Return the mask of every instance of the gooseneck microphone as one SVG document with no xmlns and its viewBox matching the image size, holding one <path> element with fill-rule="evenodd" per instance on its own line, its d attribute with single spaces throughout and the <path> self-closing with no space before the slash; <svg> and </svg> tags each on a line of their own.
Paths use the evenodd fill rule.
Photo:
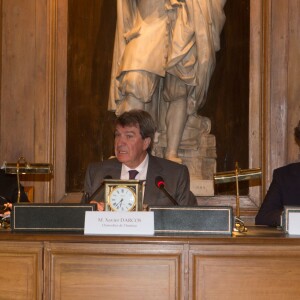
<svg viewBox="0 0 300 300">
<path fill-rule="evenodd" d="M 178 205 L 178 203 L 170 194 L 167 190 L 166 191 L 164 179 L 160 176 L 157 176 L 155 179 L 155 185 L 161 190 L 165 193 L 165 194 L 174 205 Z"/>
<path fill-rule="evenodd" d="M 106 175 L 103 180 L 101 184 L 100 185 L 91 196 L 87 197 L 86 201 L 84 202 L 89 203 L 92 199 L 93 201 L 93 199 L 104 187 L 105 183 L 105 179 L 112 179 L 112 176 L 108 175 Z"/>
</svg>

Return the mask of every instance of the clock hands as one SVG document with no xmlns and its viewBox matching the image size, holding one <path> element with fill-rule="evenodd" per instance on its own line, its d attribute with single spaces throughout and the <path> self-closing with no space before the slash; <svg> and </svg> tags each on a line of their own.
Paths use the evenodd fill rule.
<svg viewBox="0 0 300 300">
<path fill-rule="evenodd" d="M 124 199 L 123 198 L 117 203 L 116 204 L 117 209 L 118 208 L 121 207 L 122 203 Z"/>
<path fill-rule="evenodd" d="M 135 204 L 135 200 L 134 193 L 131 189 L 131 188 L 120 186 L 112 190 L 109 196 L 109 200 L 110 204 L 109 204 L 112 210 L 121 211 L 129 211 L 133 208 Z"/>
</svg>

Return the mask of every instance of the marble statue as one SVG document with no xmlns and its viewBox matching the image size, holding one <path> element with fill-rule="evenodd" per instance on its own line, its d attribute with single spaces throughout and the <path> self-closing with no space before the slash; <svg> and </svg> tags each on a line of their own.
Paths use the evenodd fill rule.
<svg viewBox="0 0 300 300">
<path fill-rule="evenodd" d="M 220 34 L 225 21 L 225 16 L 223 10 L 226 0 L 117 0 L 117 22 L 108 110 L 115 111 L 116 115 L 133 108 L 143 109 L 150 112 L 157 124 L 157 130 L 155 154 L 182 163 L 185 153 L 180 156 L 180 149 L 191 150 L 198 148 L 203 139 L 200 134 L 209 134 L 211 120 L 197 115 L 197 110 L 205 104 L 210 79 L 215 67 L 215 52 L 220 49 Z"/>
</svg>

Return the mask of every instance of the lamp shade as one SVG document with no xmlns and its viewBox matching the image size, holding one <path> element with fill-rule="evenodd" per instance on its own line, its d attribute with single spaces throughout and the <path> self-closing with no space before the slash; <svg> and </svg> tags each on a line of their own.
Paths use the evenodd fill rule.
<svg viewBox="0 0 300 300">
<path fill-rule="evenodd" d="M 258 179 L 260 178 L 262 173 L 260 168 L 256 168 L 254 169 L 250 169 L 238 170 L 238 172 L 234 171 L 223 172 L 215 173 L 214 176 L 214 180 L 216 184 L 222 183 L 235 182 L 237 178 L 239 182 L 240 181 L 244 181 L 252 179 Z"/>
<path fill-rule="evenodd" d="M 25 174 L 50 174 L 53 172 L 53 168 L 52 164 L 42 163 L 7 163 L 5 161 L 1 168 L 5 170 L 6 173 L 13 174 L 18 174 L 16 173 Z"/>
</svg>

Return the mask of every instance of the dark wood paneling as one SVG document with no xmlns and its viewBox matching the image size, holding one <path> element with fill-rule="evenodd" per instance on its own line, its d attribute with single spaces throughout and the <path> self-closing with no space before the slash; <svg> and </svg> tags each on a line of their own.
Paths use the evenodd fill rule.
<svg viewBox="0 0 300 300">
<path fill-rule="evenodd" d="M 235 161 L 239 161 L 241 168 L 248 168 L 248 124 L 249 102 L 249 59 L 250 7 L 249 0 L 227 0 L 225 7 L 226 21 L 221 38 L 221 49 L 217 54 L 217 65 L 211 81 L 206 104 L 199 112 L 201 115 L 210 116 L 212 123 L 212 133 L 216 135 L 217 147 L 217 171 L 225 171 L 234 169 Z"/>
<path fill-rule="evenodd" d="M 112 59 L 114 37 L 116 17 L 116 1 L 98 0 L 69 0 L 68 46 L 68 68 L 67 91 L 67 157 L 66 192 L 73 192 L 82 190 L 85 172 L 88 163 L 92 161 L 98 161 L 107 158 L 113 154 L 113 145 L 112 122 L 115 116 L 111 113 L 107 112 L 107 106 Z"/>
<path fill-rule="evenodd" d="M 217 172 L 227 171 L 235 169 L 235 162 L 238 161 L 239 165 L 242 169 L 249 168 L 248 154 L 249 150 L 249 142 L 248 138 L 249 126 L 249 52 L 250 26 L 250 0 L 227 0 L 225 7 L 226 22 L 221 35 L 221 49 L 217 54 L 217 61 L 216 68 L 211 80 L 206 104 L 198 113 L 210 118 L 212 123 L 212 128 L 211 133 L 216 136 L 217 150 Z M 230 184 L 216 186 L 216 194 L 226 191 L 235 192 L 234 185 Z M 240 189 L 242 194 L 247 194 L 248 182 L 241 182 Z"/>
</svg>

